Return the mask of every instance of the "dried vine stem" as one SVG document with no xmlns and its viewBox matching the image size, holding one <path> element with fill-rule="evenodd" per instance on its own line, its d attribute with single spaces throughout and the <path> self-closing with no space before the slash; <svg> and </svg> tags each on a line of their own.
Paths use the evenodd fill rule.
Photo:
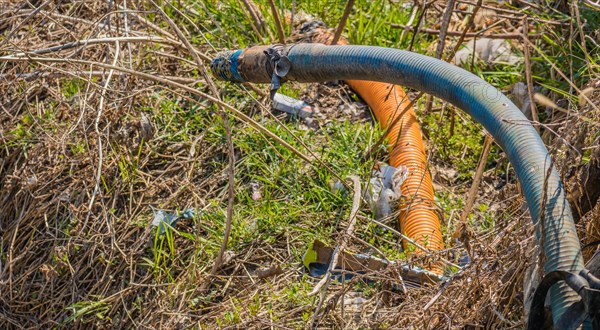
<svg viewBox="0 0 600 330">
<path fill-rule="evenodd" d="M 484 142 L 483 148 L 473 180 L 472 184 L 468 193 L 465 199 L 465 207 L 464 207 L 460 217 L 460 221 L 462 222 L 466 221 L 466 219 L 471 210 L 474 203 L 481 180 L 484 172 L 488 157 L 490 153 L 493 140 L 492 135 L 486 134 Z"/>
<path fill-rule="evenodd" d="M 453 10 L 454 10 L 455 0 L 449 0 L 446 4 L 446 8 L 443 14 L 442 19 L 439 36 L 439 40 L 436 51 L 436 58 L 441 60 L 446 43 L 446 36 Z M 427 95 L 426 99 L 426 103 L 424 113 L 428 114 L 431 110 L 433 103 L 433 95 Z"/>
<path fill-rule="evenodd" d="M 501 39 L 521 39 L 523 36 L 519 33 L 486 33 L 474 32 L 466 33 L 465 37 L 470 38 L 478 38 Z M 422 28 L 417 31 L 429 34 L 438 35 L 442 32 L 436 29 Z M 395 24 L 390 24 L 391 28 L 396 28 L 408 30 L 415 30 L 414 28 L 403 25 Z M 447 31 L 446 34 L 448 36 L 460 36 L 464 33 L 460 31 Z M 529 34 L 530 39 L 538 39 L 543 36 L 540 34 Z"/>
<path fill-rule="evenodd" d="M 220 113 L 226 132 L 226 139 L 228 147 L 228 200 L 226 224 L 222 243 L 218 254 L 213 264 L 209 277 L 212 278 L 221 267 L 223 262 L 223 256 L 227 247 L 233 219 L 233 211 L 235 192 L 235 159 L 231 128 L 227 114 L 223 106 L 219 104 Z M 201 73 L 208 85 L 215 98 L 221 101 L 216 85 L 208 73 L 202 61 L 189 41 L 173 21 L 154 1 L 150 0 L 170 26 L 176 33 L 180 40 L 184 43 L 188 50 L 192 55 Z M 210 284 L 207 280 L 206 284 Z"/>
<path fill-rule="evenodd" d="M 285 44 L 285 36 L 281 20 L 277 11 L 277 9 L 273 0 L 268 0 L 270 6 L 277 30 L 279 43 L 284 44 Z"/>
<path fill-rule="evenodd" d="M 332 45 L 336 45 L 338 41 L 345 26 L 347 20 L 349 16 L 355 1 L 353 0 L 348 0 L 342 16 L 339 23 L 334 35 L 334 36 L 331 42 Z"/>
<path fill-rule="evenodd" d="M 313 315 L 312 326 L 316 327 L 318 323 L 320 310 L 325 299 L 326 292 L 330 282 L 333 271 L 338 262 L 340 252 L 347 248 L 348 238 L 353 234 L 361 201 L 361 186 L 359 177 L 353 175 L 348 177 L 348 178 L 352 180 L 354 193 L 353 198 L 353 202 L 348 226 L 344 234 L 342 235 L 340 244 L 334 249 L 327 272 L 324 277 L 320 280 L 312 291 L 307 295 L 312 296 L 319 292 L 320 292 L 320 299 Z"/>
<path fill-rule="evenodd" d="M 531 70 L 530 51 L 529 47 L 526 43 L 523 47 L 524 51 L 525 69 L 525 73 L 527 85 L 528 96 L 530 100 L 530 108 L 532 120 L 539 123 L 539 118 L 534 100 L 533 79 Z M 528 26 L 529 24 L 526 16 L 523 19 L 523 39 L 527 41 L 529 40 Z M 535 127 L 539 134 L 539 127 L 535 126 Z"/>
</svg>

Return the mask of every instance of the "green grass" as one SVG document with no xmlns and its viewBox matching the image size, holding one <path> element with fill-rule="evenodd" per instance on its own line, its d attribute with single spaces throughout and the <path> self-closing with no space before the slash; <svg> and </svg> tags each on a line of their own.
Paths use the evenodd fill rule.
<svg viewBox="0 0 600 330">
<path fill-rule="evenodd" d="M 252 130 L 235 128 L 234 142 L 239 158 L 236 164 L 236 194 L 234 220 L 229 247 L 238 253 L 257 240 L 262 244 L 275 244 L 283 237 L 292 237 L 293 259 L 299 262 L 304 246 L 316 238 L 332 243 L 331 234 L 339 230 L 336 226 L 347 214 L 350 204 L 350 198 L 332 194 L 326 187 L 333 178 L 330 173 L 320 166 L 309 166 L 285 149 Z M 324 132 L 304 131 L 294 121 L 286 124 L 289 130 L 309 145 L 339 175 L 358 174 L 366 178 L 373 163 L 360 162 L 362 155 L 376 139 L 379 133 L 376 128 L 369 125 L 334 122 Z M 458 170 L 461 180 L 468 181 L 473 175 L 483 144 L 482 126 L 461 113 L 456 115 L 453 134 L 449 131 L 449 107 L 443 115 L 436 112 L 420 117 L 435 151 L 434 159 L 441 160 Z M 348 21 L 346 34 L 352 43 L 407 48 L 411 38 L 400 39 L 401 30 L 391 28 L 389 23 L 406 24 L 411 13 L 398 4 L 388 1 L 358 1 Z M 261 39 L 253 32 L 250 21 L 238 1 L 206 2 L 211 14 L 227 37 L 212 24 L 209 16 L 192 17 L 195 23 L 203 27 L 204 35 L 192 38 L 192 43 L 203 44 L 206 37 L 217 49 L 239 48 L 268 42 L 266 34 Z M 202 108 L 185 106 L 165 100 L 158 113 L 154 109 L 154 115 L 169 134 L 160 137 L 176 141 L 190 141 L 196 135 L 207 131 L 206 139 L 212 143 L 225 144 L 225 133 L 221 121 L 206 114 L 217 110 L 212 107 Z M 499 65 L 491 67 L 477 62 L 472 71 L 501 90 L 523 79 L 524 65 L 510 66 Z M 298 8 L 335 27 L 341 16 L 346 1 L 298 1 Z M 360 224 L 357 231 L 361 237 L 386 253 L 389 259 L 403 258 L 388 241 L 398 241 L 391 234 L 373 225 Z M 589 72 L 582 65 L 582 54 L 566 51 L 563 45 L 549 37 L 536 43 L 547 46 L 557 62 L 568 60 L 576 69 L 576 83 L 583 84 Z M 540 56 L 532 55 L 534 79 L 548 89 L 568 97 L 566 82 L 548 77 L 548 66 Z M 223 204 L 215 204 L 215 209 L 200 221 L 206 225 L 207 235 L 202 241 L 219 243 L 224 228 L 225 212 Z M 462 207 L 462 190 L 454 194 L 438 193 L 439 201 L 445 215 Z M 263 125 L 297 148 L 303 149 L 291 135 L 268 118 L 258 118 Z M 250 104 L 253 100 L 238 88 L 220 85 L 227 90 L 225 101 L 235 104 Z M 494 220 L 483 205 L 479 209 L 478 227 L 485 230 L 493 228 Z M 416 38 L 414 50 L 422 53 L 429 49 L 435 37 L 422 34 Z M 275 26 L 266 1 L 257 1 L 272 34 L 276 35 Z M 242 307 L 233 302 L 232 310 L 225 314 L 224 324 L 234 324 L 239 321 L 236 310 Z M 260 183 L 262 198 L 259 202 L 252 200 L 250 186 L 253 181 Z M 218 250 L 218 244 L 211 244 L 203 247 L 203 253 L 214 258 Z M 298 294 L 311 288 L 300 284 L 288 298 L 293 305 Z M 281 91 L 296 98 L 300 91 L 285 84 Z M 488 159 L 489 162 L 499 158 L 501 150 L 494 145 Z M 224 166 L 225 154 L 215 159 L 214 168 Z M 292 1 L 277 1 L 279 8 L 291 8 Z M 166 251 L 174 248 L 171 243 L 153 247 Z M 256 304 L 260 304 L 262 297 L 256 296 Z M 255 314 L 257 307 L 251 304 L 250 308 Z M 200 6 L 194 6 L 200 13 L 204 12 Z M 285 29 L 288 34 L 291 28 L 286 25 Z M 162 252 L 167 259 L 168 252 Z"/>
<path fill-rule="evenodd" d="M 233 136 L 236 157 L 235 172 L 235 206 L 228 250 L 240 254 L 252 247 L 274 247 L 287 245 L 290 253 L 281 267 L 299 268 L 304 251 L 315 238 L 335 246 L 337 234 L 343 230 L 351 205 L 351 197 L 330 192 L 328 186 L 336 178 L 321 165 L 306 163 L 290 151 L 229 116 L 234 123 Z M 206 275 L 219 251 L 226 221 L 226 187 L 221 185 L 218 197 L 209 200 L 204 212 L 187 225 L 194 230 L 170 229 L 163 235 L 155 232 L 140 264 L 153 274 L 155 283 L 178 285 L 190 291 L 197 286 L 195 274 L 180 278 L 185 269 L 193 268 Z M 378 139 L 381 133 L 377 127 L 368 124 L 333 121 L 319 131 L 303 129 L 297 121 L 284 121 L 287 130 L 269 117 L 254 116 L 257 121 L 299 150 L 308 153 L 293 136 L 300 137 L 338 176 L 357 175 L 366 180 L 374 162 L 362 160 L 363 155 Z M 164 91 L 154 91 L 150 97 L 152 105 L 138 109 L 153 118 L 159 134 L 153 138 L 169 146 L 193 143 L 200 135 L 205 145 L 226 149 L 226 130 L 215 106 L 193 104 Z M 231 49 L 272 42 L 266 33 L 261 37 L 254 33 L 249 19 L 238 0 L 205 1 L 210 17 L 197 0 L 186 2 L 202 15 L 189 17 L 194 25 L 182 19 L 170 5 L 163 6 L 167 14 L 193 34 L 190 41 L 199 48 L 211 50 Z M 462 113 L 457 112 L 452 133 L 449 123 L 451 110 L 449 106 L 444 113 L 434 112 L 419 116 L 435 155 L 432 159 L 458 170 L 460 182 L 470 182 L 483 146 L 482 127 Z M 300 306 L 315 305 L 316 297 L 308 297 L 315 281 L 304 275 L 296 277 L 286 289 L 254 293 L 249 302 L 238 297 L 223 297 L 216 291 L 190 300 L 187 304 L 193 310 L 224 299 L 228 305 L 217 324 L 223 327 L 241 323 L 244 314 L 255 316 L 264 311 L 274 321 L 285 316 L 285 312 Z M 391 28 L 389 23 L 406 24 L 411 12 L 397 3 L 385 0 L 357 1 L 344 33 L 352 43 L 402 48 L 408 48 L 411 34 L 401 39 L 402 30 Z M 591 73 L 580 45 L 566 46 L 550 36 L 536 42 L 567 72 L 573 72 L 574 82 L 580 87 L 589 80 Z M 398 238 L 381 227 L 359 220 L 355 235 L 379 249 L 389 261 L 406 258 L 398 249 Z M 116 141 L 111 147 L 118 158 L 118 175 L 122 182 L 136 188 L 142 187 L 143 177 L 138 170 L 141 165 L 141 149 L 128 150 Z M 500 90 L 524 79 L 524 66 L 487 66 L 478 62 L 471 70 Z M 346 0 L 297 1 L 298 8 L 335 27 L 341 17 Z M 549 66 L 542 57 L 532 53 L 534 79 L 547 90 L 574 101 L 575 96 L 565 81 L 549 75 Z M 88 317 L 105 318 L 111 304 L 104 299 L 84 301 L 71 305 L 72 316 L 67 322 Z M 256 97 L 236 86 L 219 83 L 224 101 L 247 112 Z M 54 119 L 47 113 L 37 119 L 28 114 L 10 133 L 9 141 L 26 148 L 33 134 L 29 128 L 33 120 L 47 122 Z M 217 151 L 207 162 L 195 165 L 202 168 L 198 177 L 203 180 L 222 175 L 227 163 L 227 154 Z M 464 188 L 450 192 L 437 192 L 437 201 L 446 220 L 453 210 L 462 210 Z M 476 205 L 476 214 L 469 219 L 478 230 L 488 231 L 494 228 L 496 220 L 485 205 Z M 426 54 L 436 38 L 421 33 L 416 39 L 414 51 Z M 73 97 L 84 87 L 79 80 L 68 80 L 61 90 L 65 98 Z M 277 35 L 267 1 L 256 1 L 264 16 L 271 34 Z M 89 148 L 83 140 L 69 141 L 71 154 L 83 157 Z M 300 97 L 303 85 L 285 85 L 280 91 L 292 97 Z M 130 221 L 141 228 L 151 221 L 146 213 Z M 251 185 L 254 181 L 260 185 L 261 200 L 252 200 Z M 355 288 L 368 295 L 378 286 L 359 283 Z M 588 47 L 589 62 L 596 63 L 600 61 L 596 48 Z M 500 158 L 501 150 L 494 145 L 488 159 L 489 164 Z M 297 327 L 312 318 L 312 308 L 302 312 Z M 597 25 L 600 19 L 589 11 L 584 11 L 585 18 Z M 291 8 L 292 0 L 276 1 L 279 8 Z M 157 155 L 165 150 L 152 150 L 151 160 L 168 161 Z M 164 208 L 183 208 L 189 205 L 173 205 L 173 201 Z M 423 109 L 423 100 L 417 103 L 419 109 Z M 124 116 L 121 122 L 128 122 L 132 119 Z M 113 189 L 104 184 L 107 194 Z M 56 260 L 58 264 L 69 263 L 65 260 Z M 451 232 L 453 228 L 443 228 L 444 232 Z M 366 210 L 361 215 L 370 216 Z"/>
</svg>

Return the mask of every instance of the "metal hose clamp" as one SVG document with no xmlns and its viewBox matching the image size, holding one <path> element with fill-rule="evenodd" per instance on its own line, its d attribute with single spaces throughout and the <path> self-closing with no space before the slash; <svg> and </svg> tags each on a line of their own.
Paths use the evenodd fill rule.
<svg viewBox="0 0 600 330">
<path fill-rule="evenodd" d="M 264 52 L 269 58 L 273 71 L 271 79 L 270 92 L 270 96 L 271 100 L 273 100 L 277 91 L 281 86 L 281 79 L 285 77 L 291 68 L 291 63 L 287 56 L 283 54 L 284 45 L 278 44 L 271 47 L 264 51 Z"/>
</svg>

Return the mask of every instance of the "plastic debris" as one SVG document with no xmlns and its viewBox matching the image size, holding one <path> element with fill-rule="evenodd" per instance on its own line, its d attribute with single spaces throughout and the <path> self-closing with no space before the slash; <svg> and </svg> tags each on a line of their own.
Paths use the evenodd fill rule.
<svg viewBox="0 0 600 330">
<path fill-rule="evenodd" d="M 374 169 L 368 185 L 365 189 L 363 197 L 367 200 L 374 215 L 377 220 L 383 219 L 391 215 L 395 207 L 395 203 L 402 197 L 401 188 L 402 183 L 406 180 L 409 171 L 407 167 L 403 166 L 399 168 L 384 164 L 380 164 L 377 168 Z M 333 193 L 339 193 L 343 196 L 348 193 L 346 188 L 340 181 L 330 182 L 330 191 Z"/>
<path fill-rule="evenodd" d="M 252 196 L 252 200 L 257 201 L 261 199 L 262 197 L 259 184 L 257 181 L 253 181 L 251 184 Z"/>
<path fill-rule="evenodd" d="M 183 219 L 193 219 L 198 213 L 195 208 L 189 208 L 178 214 L 173 213 L 160 209 L 155 209 L 151 207 L 154 215 L 151 225 L 159 228 L 159 233 L 164 234 L 167 230 L 167 228 L 173 228 L 177 223 L 179 221 Z"/>
<path fill-rule="evenodd" d="M 330 181 L 329 185 L 330 191 L 334 194 L 340 193 L 343 196 L 345 196 L 348 192 L 346 188 L 343 183 L 338 180 L 336 181 Z"/>
<path fill-rule="evenodd" d="M 398 168 L 388 165 L 380 165 L 378 168 L 374 169 L 370 180 L 369 185 L 365 191 L 365 198 L 369 203 L 372 211 L 377 220 L 383 219 L 391 215 L 393 211 L 395 203 L 399 200 L 402 195 L 401 190 L 401 186 L 408 176 L 408 168 L 404 166 Z"/>
<path fill-rule="evenodd" d="M 399 274 L 406 287 L 410 287 L 417 288 L 427 284 L 434 284 L 445 280 L 448 278 L 417 267 L 411 267 L 407 265 L 400 265 L 396 263 L 387 261 L 364 253 L 352 254 L 345 251 L 340 251 L 340 256 L 332 274 L 332 278 L 337 281 L 348 280 L 357 274 L 380 271 L 389 266 L 395 267 L 399 270 Z M 303 263 L 311 277 L 320 277 L 325 275 L 329 266 L 334 249 L 326 245 L 319 240 L 315 240 L 308 248 L 303 257 Z"/>
<path fill-rule="evenodd" d="M 477 58 L 489 64 L 505 63 L 504 64 L 514 65 L 521 61 L 521 57 L 516 56 L 512 51 L 510 44 L 505 39 L 500 39 L 480 38 L 482 39 L 472 40 L 465 44 L 465 47 L 455 53 L 454 64 L 459 65 L 464 65 L 469 64 L 474 52 Z"/>
<path fill-rule="evenodd" d="M 313 115 L 313 110 L 311 106 L 304 102 L 279 93 L 275 93 L 273 100 L 273 108 L 280 111 L 285 112 L 292 115 L 300 118 L 305 119 Z"/>
</svg>

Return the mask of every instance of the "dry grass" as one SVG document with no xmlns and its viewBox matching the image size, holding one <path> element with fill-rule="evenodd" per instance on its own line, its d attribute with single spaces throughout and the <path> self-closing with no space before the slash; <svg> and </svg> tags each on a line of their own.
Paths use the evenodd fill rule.
<svg viewBox="0 0 600 330">
<path fill-rule="evenodd" d="M 318 280 L 307 279 L 297 256 L 305 245 L 297 239 L 310 224 L 295 224 L 295 228 L 270 240 L 238 241 L 236 251 L 226 251 L 223 268 L 214 279 L 208 276 L 219 246 L 224 222 L 221 210 L 227 197 L 227 146 L 217 108 L 201 98 L 165 82 L 176 82 L 210 94 L 186 48 L 152 7 L 129 1 L 126 13 L 113 2 L 89 1 L 46 1 L 38 12 L 31 4 L 16 1 L 5 5 L 0 23 L 0 55 L 24 54 L 47 59 L 22 61 L 0 59 L 0 158 L 0 328 L 176 328 L 199 327 L 249 328 L 303 328 L 309 323 L 318 301 L 306 295 Z M 477 232 L 471 239 L 473 262 L 444 285 L 403 292 L 397 288 L 398 278 L 396 269 L 368 275 L 376 284 L 363 284 L 358 276 L 349 283 L 330 285 L 318 319 L 320 327 L 351 328 L 523 328 L 523 280 L 534 246 L 530 217 L 515 184 L 479 196 L 478 202 L 498 208 L 494 229 Z M 183 223 L 177 230 L 182 234 L 160 239 L 149 225 L 152 215 L 149 206 L 168 209 L 195 207 L 211 215 Z M 582 131 L 558 132 L 579 148 L 590 145 L 598 150 L 598 128 L 590 124 Z M 597 205 L 579 224 L 585 243 L 600 238 L 600 217 Z M 565 172 L 572 164 L 561 139 L 546 138 L 556 146 L 556 155 L 567 155 L 556 163 Z M 207 42 L 196 42 L 196 51 L 205 60 L 216 52 Z M 577 115 L 552 119 L 566 127 L 579 127 Z M 356 236 L 348 242 L 356 252 L 371 247 Z M 599 119 L 600 115 L 589 103 L 578 115 Z M 260 271 L 282 265 L 282 273 L 263 278 Z M 443 255 L 463 255 L 462 243 L 450 242 L 456 245 Z M 343 219 L 330 235 L 339 238 L 349 220 Z M 50 47 L 96 38 L 95 43 L 75 43 L 61 50 Z M 237 121 L 233 132 L 247 128 L 247 122 Z M 355 297 L 364 298 L 361 303 L 349 303 Z M 151 74 L 161 81 L 150 79 L 141 73 Z M 450 191 L 454 188 L 440 184 L 439 188 Z M 124 70 L 112 70 L 102 62 Z M 431 166 L 443 170 L 443 163 Z M 327 222 L 331 215 L 317 220 Z M 598 91 L 591 98 L 598 102 Z"/>
<path fill-rule="evenodd" d="M 195 65 L 177 59 L 185 54 L 182 49 L 148 42 L 108 42 L 86 45 L 42 55 L 51 58 L 68 59 L 63 63 L 37 63 L 2 61 L 2 94 L 0 172 L 2 245 L 1 322 L 6 326 L 47 328 L 68 323 L 74 314 L 81 313 L 73 322 L 107 323 L 98 316 L 110 317 L 116 324 L 153 324 L 159 318 L 164 326 L 174 325 L 179 317 L 156 314 L 163 304 L 171 305 L 165 298 L 168 290 L 185 290 L 162 283 L 142 261 L 152 241 L 152 233 L 142 217 L 149 217 L 148 206 L 169 207 L 175 204 L 203 208 L 209 199 L 220 194 L 226 179 L 222 168 L 199 167 L 224 152 L 224 145 L 207 143 L 197 127 L 197 140 L 187 141 L 167 138 L 171 125 L 168 117 L 157 118 L 152 110 L 160 107 L 165 98 L 181 98 L 176 91 L 165 93 L 167 86 L 92 65 L 69 63 L 70 59 L 112 64 L 164 76 L 190 77 L 183 81 L 202 90 L 204 84 L 189 76 Z M 5 12 L 15 12 L 11 19 L 4 19 L 3 29 L 16 32 L 2 44 L 2 54 L 29 52 L 75 41 L 97 38 L 158 35 L 130 14 L 127 21 L 105 2 L 81 2 L 70 4 L 50 1 L 43 10 L 34 14 L 28 5 L 15 4 Z M 34 73 L 55 75 L 56 77 L 23 79 L 20 74 Z M 182 259 L 173 257 L 173 268 L 185 269 Z M 181 246 L 177 253 L 188 255 L 194 246 Z M 175 297 L 183 302 L 187 294 Z M 200 228 L 190 228 L 191 233 Z"/>
</svg>

